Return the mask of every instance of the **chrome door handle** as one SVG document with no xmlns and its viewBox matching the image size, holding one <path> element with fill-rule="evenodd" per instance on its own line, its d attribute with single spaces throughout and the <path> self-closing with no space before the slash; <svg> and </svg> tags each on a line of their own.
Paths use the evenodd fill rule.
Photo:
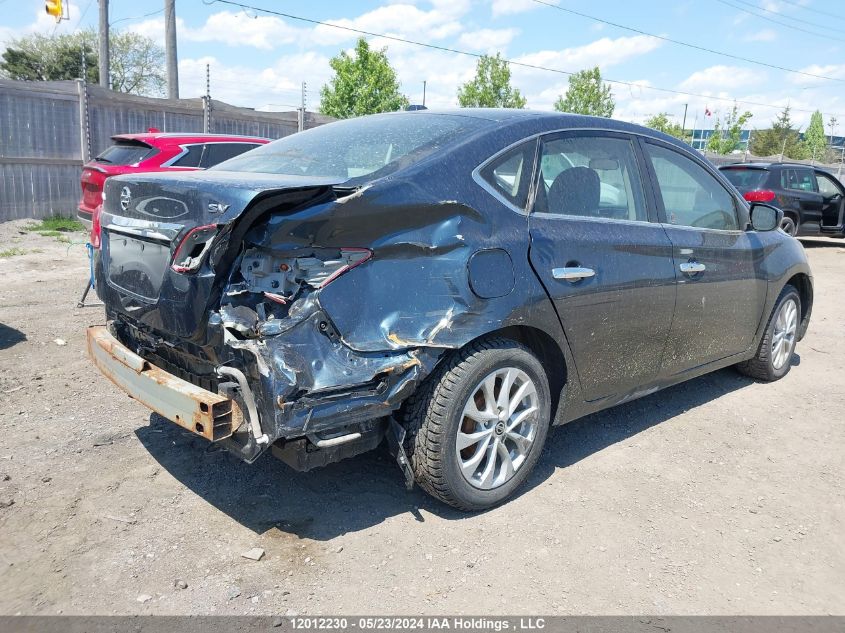
<svg viewBox="0 0 845 633">
<path fill-rule="evenodd" d="M 695 273 L 702 272 L 706 270 L 706 266 L 704 264 L 696 262 L 686 262 L 679 265 L 681 272 L 686 273 Z"/>
<path fill-rule="evenodd" d="M 575 282 L 582 279 L 592 277 L 596 274 L 593 269 L 581 267 L 565 267 L 561 268 L 553 268 L 552 273 L 554 278 Z"/>
</svg>

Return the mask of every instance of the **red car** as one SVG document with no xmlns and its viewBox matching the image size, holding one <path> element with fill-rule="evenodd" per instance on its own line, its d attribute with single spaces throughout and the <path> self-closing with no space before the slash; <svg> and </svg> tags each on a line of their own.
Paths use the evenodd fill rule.
<svg viewBox="0 0 845 633">
<path fill-rule="evenodd" d="M 231 135 L 163 133 L 152 130 L 148 133 L 115 135 L 111 138 L 115 143 L 83 167 L 81 178 L 82 197 L 78 207 L 78 218 L 91 228 L 91 243 L 99 248 L 99 212 L 102 202 L 103 182 L 110 176 L 130 173 L 204 169 L 269 142 L 267 138 Z"/>
</svg>

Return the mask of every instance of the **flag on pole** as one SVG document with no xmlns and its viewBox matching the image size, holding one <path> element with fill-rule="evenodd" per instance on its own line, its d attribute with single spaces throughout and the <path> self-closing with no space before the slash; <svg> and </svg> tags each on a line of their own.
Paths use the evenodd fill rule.
<svg viewBox="0 0 845 633">
<path fill-rule="evenodd" d="M 705 110 L 705 116 L 711 116 L 712 114 L 712 113 L 709 109 L 709 107 L 706 107 Z"/>
</svg>

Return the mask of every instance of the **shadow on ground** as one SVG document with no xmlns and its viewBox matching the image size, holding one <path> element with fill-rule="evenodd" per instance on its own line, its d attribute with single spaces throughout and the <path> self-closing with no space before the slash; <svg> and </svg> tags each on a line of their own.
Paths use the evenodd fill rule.
<svg viewBox="0 0 845 633">
<path fill-rule="evenodd" d="M 845 240 L 841 239 L 828 239 L 824 240 L 814 239 L 809 239 L 801 238 L 800 241 L 805 248 L 845 248 Z"/>
<path fill-rule="evenodd" d="M 1 323 L 0 324 L 0 350 L 6 349 L 26 340 L 26 335 L 21 331 Z"/>
<path fill-rule="evenodd" d="M 152 456 L 178 480 L 213 506 L 256 533 L 262 533 L 275 529 L 307 539 L 327 540 L 342 534 L 368 528 L 400 513 L 411 513 L 420 521 L 424 520 L 418 507 L 448 520 L 461 520 L 472 516 L 452 509 L 430 498 L 418 488 L 407 492 L 399 469 L 384 448 L 307 473 L 298 473 L 267 453 L 251 466 L 241 462 L 225 451 L 185 431 L 153 413 L 149 426 L 137 429 L 136 434 Z M 727 368 L 649 396 L 582 419 L 551 431 L 544 454 L 521 494 L 530 494 L 531 489 L 546 480 L 558 468 L 567 467 L 605 448 L 723 395 L 751 384 L 751 380 Z"/>
</svg>

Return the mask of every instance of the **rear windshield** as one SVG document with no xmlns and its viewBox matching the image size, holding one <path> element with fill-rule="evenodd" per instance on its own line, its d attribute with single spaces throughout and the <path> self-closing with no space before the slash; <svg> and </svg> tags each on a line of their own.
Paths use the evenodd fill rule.
<svg viewBox="0 0 845 633">
<path fill-rule="evenodd" d="M 737 188 L 753 190 L 762 187 L 766 180 L 769 172 L 763 169 L 745 168 L 731 168 L 721 170 L 728 180 Z"/>
<path fill-rule="evenodd" d="M 342 181 L 352 180 L 380 172 L 379 176 L 416 162 L 461 137 L 469 134 L 486 124 L 484 120 L 464 116 L 415 113 L 407 114 L 369 116 L 339 121 L 285 137 L 211 168 L 219 170 L 338 178 Z"/>
<path fill-rule="evenodd" d="M 149 155 L 153 150 L 151 146 L 138 142 L 119 142 L 105 150 L 94 159 L 94 162 L 113 165 L 131 165 L 139 162 Z"/>
</svg>

